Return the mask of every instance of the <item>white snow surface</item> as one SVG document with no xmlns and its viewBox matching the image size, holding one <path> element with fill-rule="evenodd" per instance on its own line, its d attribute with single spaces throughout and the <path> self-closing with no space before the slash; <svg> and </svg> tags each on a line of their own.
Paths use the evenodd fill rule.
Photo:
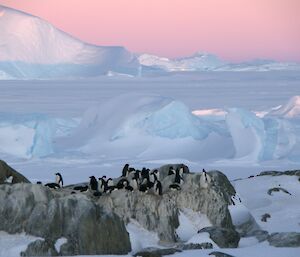
<svg viewBox="0 0 300 257">
<path fill-rule="evenodd" d="M 25 251 L 28 245 L 29 244 L 34 241 L 41 238 L 36 237 L 28 235 L 24 233 L 16 234 L 9 234 L 5 232 L 1 231 L 0 232 L 0 256 L 10 257 L 14 257 L 19 256 L 22 251 Z"/>
</svg>

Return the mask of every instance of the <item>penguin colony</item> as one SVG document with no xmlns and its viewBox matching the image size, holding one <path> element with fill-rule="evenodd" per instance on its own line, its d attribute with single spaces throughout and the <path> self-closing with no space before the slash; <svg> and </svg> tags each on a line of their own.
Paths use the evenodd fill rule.
<svg viewBox="0 0 300 257">
<path fill-rule="evenodd" d="M 92 192 L 94 196 L 100 196 L 105 194 L 109 194 L 117 190 L 138 191 L 146 193 L 150 191 L 156 195 L 162 195 L 163 193 L 162 184 L 160 180 L 160 175 L 158 169 L 151 170 L 144 167 L 141 171 L 130 166 L 126 163 L 122 170 L 122 173 L 120 177 L 116 179 L 108 178 L 105 175 L 97 179 L 95 176 L 90 176 L 89 185 L 80 186 L 76 186 L 71 189 L 76 190 L 71 193 L 73 194 L 77 193 L 75 191 L 85 192 L 88 191 Z M 167 176 L 172 176 L 172 182 L 169 186 L 169 191 L 177 191 L 181 190 L 182 185 L 184 182 L 183 176 L 184 170 L 183 165 L 175 169 L 170 165 Z M 55 183 L 48 183 L 44 185 L 54 189 L 63 188 L 63 179 L 61 173 L 55 173 Z M 200 186 L 203 188 L 208 188 L 211 182 L 211 178 L 203 168 L 203 170 L 200 179 Z M 37 182 L 37 184 L 42 184 L 41 182 Z"/>
</svg>

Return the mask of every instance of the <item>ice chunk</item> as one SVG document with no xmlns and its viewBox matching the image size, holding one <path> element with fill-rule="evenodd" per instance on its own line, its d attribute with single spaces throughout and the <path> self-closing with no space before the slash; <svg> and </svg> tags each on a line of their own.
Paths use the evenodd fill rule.
<svg viewBox="0 0 300 257">
<path fill-rule="evenodd" d="M 227 125 L 232 137 L 235 149 L 235 158 L 245 158 L 254 161 L 259 161 L 284 158 L 288 158 L 297 141 L 290 123 L 285 120 L 267 117 L 265 118 L 260 118 L 253 113 L 242 109 L 233 108 L 229 110 L 226 120 Z"/>
<path fill-rule="evenodd" d="M 265 138 L 264 124 L 262 120 L 253 113 L 242 109 L 230 108 L 226 117 L 226 121 L 227 125 L 232 137 L 235 148 L 235 158 L 239 158 L 246 157 L 252 160 L 259 160 L 262 156 Z"/>
<path fill-rule="evenodd" d="M 284 105 L 279 107 L 274 110 L 273 110 L 267 115 L 272 116 L 278 116 L 286 118 L 300 118 L 300 96 L 294 96 Z"/>
</svg>

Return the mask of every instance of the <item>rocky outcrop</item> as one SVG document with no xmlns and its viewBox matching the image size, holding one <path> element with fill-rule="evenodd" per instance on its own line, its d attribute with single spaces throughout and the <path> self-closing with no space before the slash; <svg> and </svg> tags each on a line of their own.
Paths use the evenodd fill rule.
<svg viewBox="0 0 300 257">
<path fill-rule="evenodd" d="M 300 178 L 300 170 L 288 170 L 286 171 L 263 171 L 258 175 L 256 176 L 268 176 L 266 175 L 273 176 L 279 176 L 283 175 L 294 176 L 299 176 Z"/>
<path fill-rule="evenodd" d="M 211 239 L 221 248 L 234 248 L 238 247 L 239 239 L 240 241 L 240 236 L 238 232 L 237 232 L 233 229 L 224 228 L 216 227 L 207 227 L 202 229 L 197 233 L 202 233 L 206 232 L 209 233 Z"/>
<path fill-rule="evenodd" d="M 28 234 L 44 238 L 48 241 L 55 242 L 57 238 L 65 237 L 69 241 L 61 247 L 64 255 L 85 254 L 126 254 L 131 251 L 131 247 L 129 237 L 124 223 L 117 215 L 112 212 L 105 212 L 101 206 L 97 205 L 86 196 L 82 194 L 75 195 L 66 194 L 62 191 L 53 191 L 41 185 L 25 184 L 0 185 L 0 229 L 10 233 L 17 233 L 24 231 Z M 31 249 L 36 249 L 36 244 L 27 250 L 32 253 Z"/>
<path fill-rule="evenodd" d="M 200 212 L 206 214 L 212 225 L 223 228 L 234 229 L 228 207 L 231 202 L 231 194 L 235 194 L 234 190 L 227 178 L 220 171 L 207 172 L 211 176 L 212 180 L 208 188 L 201 187 L 200 182 L 201 174 L 197 173 L 196 174 L 184 173 L 184 183 L 180 192 L 171 192 L 166 185 L 170 184 L 173 175 L 165 177 L 162 182 L 164 186 L 163 195 L 159 196 L 150 193 L 146 194 L 141 192 L 130 192 L 123 190 L 119 190 L 114 192 L 109 196 L 100 197 L 97 202 L 107 211 L 112 210 L 127 222 L 134 219 L 146 229 L 157 233 L 161 241 L 174 242 L 178 241 L 176 229 L 179 225 L 178 215 L 181 209 L 190 209 L 196 212 Z"/>
<path fill-rule="evenodd" d="M 282 232 L 280 233 L 272 233 L 267 239 L 270 244 L 271 245 L 277 247 L 300 247 L 300 233 L 296 232 Z"/>
<path fill-rule="evenodd" d="M 63 244 L 58 252 L 59 255 L 126 254 L 131 251 L 131 245 L 125 225 L 133 219 L 146 229 L 157 233 L 161 242 L 174 243 L 180 241 L 175 230 L 179 227 L 179 214 L 182 209 L 189 209 L 206 215 L 215 229 L 217 236 L 211 236 L 212 240 L 216 240 L 222 247 L 236 247 L 239 238 L 236 236 L 233 241 L 234 228 L 228 208 L 235 191 L 225 175 L 218 171 L 207 172 L 210 178 L 209 182 L 205 187 L 201 182 L 203 174 L 199 173 L 191 174 L 185 165 L 183 176 L 184 181 L 180 191 L 170 191 L 167 185 L 173 182 L 173 176 L 164 176 L 169 166 L 165 166 L 160 169 L 160 178 L 164 186 L 162 195 L 156 195 L 152 192 L 145 193 L 138 191 L 117 190 L 109 194 L 96 197 L 90 192 L 78 192 L 74 193 L 71 187 L 54 190 L 41 185 L 26 184 L 0 185 L 0 229 L 10 233 L 17 233 L 23 231 L 29 234 L 43 238 L 45 241 L 37 241 L 31 244 L 23 254 L 27 255 L 35 253 L 46 256 L 53 247 L 52 243 L 63 236 L 68 241 Z M 225 244 L 219 243 L 222 236 Z M 171 165 L 176 169 L 176 165 Z"/>
<path fill-rule="evenodd" d="M 5 162 L 2 160 L 0 160 L 0 184 L 1 184 L 5 183 L 6 179 L 10 177 L 11 175 L 13 178 L 12 183 L 30 183 L 30 181 L 25 177 L 11 167 Z"/>
<path fill-rule="evenodd" d="M 29 244 L 27 248 L 24 252 L 21 252 L 21 256 L 58 256 L 58 253 L 55 248 L 53 242 L 39 239 Z"/>
</svg>

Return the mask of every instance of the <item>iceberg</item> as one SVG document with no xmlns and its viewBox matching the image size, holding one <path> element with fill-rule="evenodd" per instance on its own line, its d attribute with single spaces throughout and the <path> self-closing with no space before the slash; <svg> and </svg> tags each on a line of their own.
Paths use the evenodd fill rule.
<svg viewBox="0 0 300 257">
<path fill-rule="evenodd" d="M 0 5 L 0 33 L 1 37 L 0 52 L 0 77 L 10 77 L 21 79 L 45 79 L 58 78 L 89 77 L 103 75 L 110 71 L 133 75 L 137 75 L 140 65 L 135 56 L 124 48 L 119 46 L 98 46 L 89 44 L 81 41 L 56 28 L 46 21 L 38 17 Z M 8 74 L 4 76 L 1 76 L 1 73 Z"/>
</svg>

